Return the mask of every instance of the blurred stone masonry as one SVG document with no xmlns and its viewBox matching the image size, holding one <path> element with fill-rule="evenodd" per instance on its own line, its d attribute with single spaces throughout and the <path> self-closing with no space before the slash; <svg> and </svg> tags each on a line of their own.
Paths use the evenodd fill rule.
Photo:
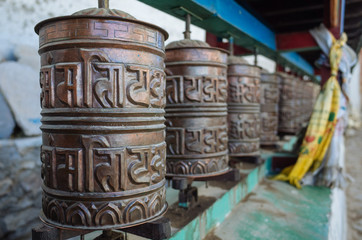
<svg viewBox="0 0 362 240">
<path fill-rule="evenodd" d="M 40 61 L 37 52 L 37 48 L 25 45 L 14 45 L 4 40 L 0 40 L 0 239 L 31 239 L 31 229 L 40 222 L 38 217 L 41 207 L 40 148 L 41 144 L 40 117 L 40 97 L 39 75 Z"/>
<path fill-rule="evenodd" d="M 0 139 L 9 138 L 12 134 L 15 127 L 15 122 L 12 115 L 11 111 L 8 105 L 5 100 L 0 91 L 0 111 L 1 115 L 0 120 Z"/>
<path fill-rule="evenodd" d="M 38 216 L 41 208 L 41 190 L 40 167 L 41 163 L 39 159 L 40 154 L 41 136 L 36 137 L 0 140 L 0 239 L 30 239 L 31 228 L 39 222 Z"/>
<path fill-rule="evenodd" d="M 40 105 L 39 66 L 39 58 L 37 52 L 34 47 L 23 45 L 19 45 L 14 48 L 14 56 L 19 61 L 5 61 L 0 64 L 0 91 L 5 98 L 5 100 L 9 106 L 14 116 L 16 122 L 26 137 L 27 136 L 41 135 L 40 126 L 40 112 L 41 110 Z M 0 58 L 4 59 L 4 55 Z"/>
</svg>

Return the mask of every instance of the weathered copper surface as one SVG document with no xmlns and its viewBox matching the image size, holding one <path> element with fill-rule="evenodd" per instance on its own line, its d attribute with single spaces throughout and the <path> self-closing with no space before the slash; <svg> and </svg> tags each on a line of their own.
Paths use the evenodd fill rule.
<svg viewBox="0 0 362 240">
<path fill-rule="evenodd" d="M 228 140 L 227 133 L 227 90 L 226 67 L 227 53 L 219 49 L 209 47 L 205 42 L 186 39 L 171 43 L 166 48 L 166 67 L 170 73 L 167 77 L 166 92 L 167 99 L 166 112 L 167 171 L 167 175 L 172 176 L 206 177 L 223 173 L 228 170 L 228 165 L 227 144 Z"/>
<path fill-rule="evenodd" d="M 228 80 L 229 86 L 228 109 L 228 128 L 229 144 L 228 142 L 229 155 L 234 157 L 255 156 L 259 156 L 260 134 L 260 68 L 241 61 L 239 57 L 231 56 L 228 60 Z"/>
<path fill-rule="evenodd" d="M 303 125 L 305 125 L 309 118 L 309 110 L 313 103 L 312 104 L 313 97 L 312 95 L 313 91 L 309 84 L 311 83 L 307 82 L 304 82 L 303 91 L 302 103 L 303 107 Z"/>
<path fill-rule="evenodd" d="M 279 139 L 277 135 L 278 131 L 278 117 L 279 111 L 278 107 L 279 101 L 279 83 L 281 80 L 281 76 L 278 74 L 273 74 L 265 72 L 262 72 L 261 77 L 261 126 L 260 141 L 261 145 L 274 145 Z"/>
<path fill-rule="evenodd" d="M 298 104 L 296 100 L 297 94 L 297 83 L 292 75 L 287 74 L 283 73 L 279 73 L 281 77 L 281 81 L 279 87 L 280 91 L 279 104 L 279 115 L 278 132 L 285 134 L 295 134 L 299 128 L 298 113 Z"/>
<path fill-rule="evenodd" d="M 311 104 L 309 111 L 311 116 L 312 112 L 313 114 L 314 105 L 317 100 L 320 90 L 320 88 L 321 88 L 319 84 L 313 84 L 312 82 L 311 86 L 313 94 L 312 92 L 312 106 Z"/>
<path fill-rule="evenodd" d="M 296 89 L 295 87 L 296 93 L 295 99 L 296 103 L 296 112 L 297 126 L 297 130 L 298 132 L 301 128 L 304 122 L 304 107 L 303 103 L 304 87 L 305 83 L 298 77 L 294 77 L 294 79 L 293 79 L 296 83 Z"/>
<path fill-rule="evenodd" d="M 299 79 L 292 75 L 291 78 L 293 82 L 294 86 L 293 91 L 293 96 L 292 100 L 294 103 L 294 113 L 293 111 L 295 124 L 294 126 L 295 130 L 292 132 L 296 133 L 298 130 L 300 126 L 301 122 L 300 116 L 301 112 L 300 92 L 301 84 L 299 83 Z"/>
<path fill-rule="evenodd" d="M 304 124 L 308 122 L 310 117 L 313 110 L 314 104 L 314 89 L 313 85 L 315 85 L 311 82 L 306 82 L 304 85 L 303 104 L 303 108 L 304 112 L 303 117 L 303 122 Z"/>
<path fill-rule="evenodd" d="M 39 36 L 41 63 L 40 75 L 43 142 L 41 153 L 43 187 L 42 220 L 57 227 L 87 229 L 98 229 L 119 228 L 139 224 L 159 216 L 166 210 L 165 192 L 166 154 L 164 115 L 165 98 L 164 43 L 167 33 L 156 26 L 139 21 L 122 12 L 108 9 L 88 9 L 71 16 L 48 19 L 38 24 L 35 29 Z"/>
<path fill-rule="evenodd" d="M 281 81 L 279 87 L 280 91 L 279 106 L 279 121 L 278 132 L 284 134 L 295 134 L 303 127 L 307 124 L 311 116 L 318 92 L 319 87 L 311 82 L 307 82 L 298 77 L 283 73 L 279 73 L 281 77 Z"/>
</svg>

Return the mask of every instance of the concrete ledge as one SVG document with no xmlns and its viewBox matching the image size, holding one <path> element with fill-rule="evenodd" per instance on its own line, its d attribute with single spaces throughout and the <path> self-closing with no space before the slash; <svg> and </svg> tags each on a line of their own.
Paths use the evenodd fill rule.
<svg viewBox="0 0 362 240">
<path fill-rule="evenodd" d="M 176 240 L 193 239 L 203 239 L 212 229 L 221 224 L 237 204 L 245 198 L 259 183 L 264 177 L 266 173 L 266 163 L 263 164 L 258 166 L 247 164 L 243 164 L 240 169 L 242 176 L 242 181 L 233 184 L 233 186 L 228 186 L 226 182 L 217 183 L 213 182 L 209 182 L 207 188 L 204 183 L 198 187 L 200 200 L 201 209 L 190 209 L 184 213 L 186 219 L 188 214 L 195 214 L 195 211 L 199 211 L 195 217 L 185 225 L 175 223 L 176 218 L 182 219 L 182 213 L 178 216 L 176 211 L 171 210 L 176 205 L 171 206 L 169 210 L 167 216 L 171 219 L 171 223 L 173 235 L 170 239 Z M 205 204 L 210 206 L 205 208 Z M 168 201 L 171 205 L 171 201 L 169 199 Z M 202 205 L 204 205 L 204 209 L 202 209 Z M 212 199 L 210 204 L 210 197 Z"/>
<path fill-rule="evenodd" d="M 235 207 L 229 217 L 209 235 L 204 239 L 264 239 L 277 240 L 281 239 L 300 240 L 304 239 L 313 240 L 328 240 L 329 224 L 331 209 L 331 193 L 330 188 L 310 186 L 305 186 L 299 190 L 287 183 L 278 181 L 264 180 L 248 197 L 246 201 L 239 204 Z"/>
</svg>

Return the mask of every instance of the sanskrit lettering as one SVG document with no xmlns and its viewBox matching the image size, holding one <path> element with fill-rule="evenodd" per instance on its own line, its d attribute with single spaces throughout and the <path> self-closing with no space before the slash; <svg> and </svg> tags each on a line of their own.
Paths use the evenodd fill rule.
<svg viewBox="0 0 362 240">
<path fill-rule="evenodd" d="M 44 182 L 48 187 L 57 188 L 60 190 L 71 191 L 84 191 L 83 180 L 83 153 L 82 149 L 76 148 L 64 148 L 58 147 L 42 146 L 41 160 L 42 162 L 42 174 Z"/>
<path fill-rule="evenodd" d="M 88 108 L 116 108 L 139 107 L 148 107 L 161 108 L 165 107 L 166 97 L 165 85 L 166 83 L 164 71 L 155 68 L 151 68 L 147 66 L 135 65 L 112 62 L 105 52 L 98 49 L 80 49 L 79 52 L 82 62 L 76 62 L 58 63 L 51 65 L 43 66 L 40 71 L 40 85 L 42 89 L 41 96 L 41 106 L 44 108 L 67 108 L 80 107 Z"/>
<path fill-rule="evenodd" d="M 259 138 L 260 130 L 260 121 L 258 115 L 249 115 L 237 114 L 239 115 L 235 115 L 229 116 L 230 120 L 229 121 L 229 137 L 232 139 L 246 139 Z"/>
<path fill-rule="evenodd" d="M 260 93 L 259 80 L 257 79 L 252 79 L 244 77 L 238 77 L 233 76 L 229 77 L 230 81 L 229 90 L 230 88 L 229 101 L 229 102 L 246 103 L 259 103 L 260 101 Z"/>
<path fill-rule="evenodd" d="M 172 104 L 175 103 L 179 103 L 196 102 L 201 103 L 226 102 L 227 96 L 227 82 L 225 78 L 221 76 L 216 77 L 212 76 L 171 76 L 167 78 L 166 94 L 168 103 Z"/>
</svg>

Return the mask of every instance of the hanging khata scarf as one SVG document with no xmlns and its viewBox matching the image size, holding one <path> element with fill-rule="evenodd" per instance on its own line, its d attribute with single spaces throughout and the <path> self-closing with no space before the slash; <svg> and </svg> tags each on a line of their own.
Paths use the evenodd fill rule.
<svg viewBox="0 0 362 240">
<path fill-rule="evenodd" d="M 330 77 L 323 87 L 318 97 L 305 135 L 296 164 L 286 168 L 279 174 L 272 179 L 277 180 L 288 181 L 297 188 L 301 188 L 300 181 L 309 169 L 315 171 L 321 164 L 328 148 L 333 135 L 337 120 L 337 115 L 339 107 L 339 101 L 341 90 L 337 78 L 339 65 L 342 55 L 342 46 L 347 42 L 347 37 L 345 33 L 343 33 L 340 39 L 336 40 L 331 33 L 332 41 L 332 45 L 329 54 L 329 58 L 331 70 L 331 75 Z"/>
</svg>

